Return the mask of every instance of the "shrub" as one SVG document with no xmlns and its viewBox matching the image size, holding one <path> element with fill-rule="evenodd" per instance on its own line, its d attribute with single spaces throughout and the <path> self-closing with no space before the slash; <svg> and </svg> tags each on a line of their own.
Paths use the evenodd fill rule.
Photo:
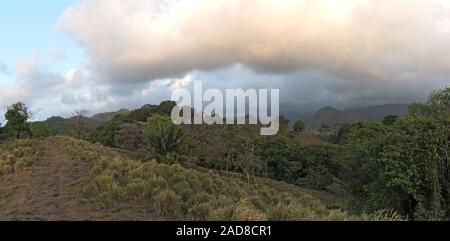
<svg viewBox="0 0 450 241">
<path fill-rule="evenodd" d="M 147 198 L 151 198 L 156 195 L 162 190 L 166 189 L 168 186 L 168 185 L 165 179 L 161 177 L 154 177 L 147 180 L 146 187 L 147 187 L 146 196 Z"/>
<path fill-rule="evenodd" d="M 202 221 L 207 220 L 212 209 L 212 207 L 210 203 L 204 202 L 205 203 L 201 203 L 193 205 L 188 211 L 189 215 L 191 216 L 193 220 L 200 221 Z"/>
<path fill-rule="evenodd" d="M 136 179 L 132 182 L 127 184 L 126 188 L 126 192 L 128 195 L 130 197 L 136 200 L 144 199 L 146 187 L 144 181 L 141 179 Z"/>
<path fill-rule="evenodd" d="M 224 206 L 220 208 L 215 209 L 211 211 L 208 217 L 208 220 L 213 221 L 232 221 L 233 217 L 234 209 L 234 205 L 227 205 L 229 206 Z"/>
<path fill-rule="evenodd" d="M 235 205 L 233 214 L 232 219 L 238 221 L 263 221 L 267 219 L 266 215 L 262 212 L 254 207 L 250 200 L 246 199 L 243 199 L 238 202 Z"/>
<path fill-rule="evenodd" d="M 52 133 L 51 129 L 45 124 L 43 123 L 35 123 L 37 124 L 33 124 L 31 128 L 31 131 L 34 138 L 44 138 L 49 137 Z"/>
<path fill-rule="evenodd" d="M 325 167 L 321 166 L 311 169 L 305 178 L 306 182 L 308 185 L 310 187 L 317 190 L 324 190 L 327 186 L 331 185 L 333 181 L 333 177 L 330 173 Z"/>
<path fill-rule="evenodd" d="M 157 194 L 154 199 L 157 210 L 159 214 L 168 217 L 182 216 L 180 214 L 182 205 L 182 201 L 180 197 L 174 192 L 170 190 L 163 190 Z"/>
<path fill-rule="evenodd" d="M 169 117 L 157 116 L 158 115 L 148 118 L 143 128 L 143 136 L 144 140 L 150 144 L 155 150 L 155 152 L 161 155 L 166 155 L 167 153 L 179 151 L 183 146 L 185 136 L 182 128 L 172 123 L 172 121 Z"/>
<path fill-rule="evenodd" d="M 111 176 L 105 175 L 101 175 L 95 178 L 95 180 L 96 186 L 100 193 L 107 192 L 111 191 L 113 186 L 114 180 Z"/>
<path fill-rule="evenodd" d="M 300 133 L 305 131 L 306 127 L 305 123 L 302 121 L 301 120 L 297 121 L 294 125 L 294 131 Z"/>
<path fill-rule="evenodd" d="M 287 204 L 283 203 L 278 203 L 268 209 L 267 214 L 269 220 L 274 221 L 290 221 L 313 220 L 317 220 L 319 217 L 314 213 L 314 209 L 311 207 L 306 208 L 294 203 Z"/>
<path fill-rule="evenodd" d="M 19 161 L 18 159 L 14 165 L 14 171 L 17 172 L 23 172 L 26 167 L 27 166 L 25 161 L 23 159 L 19 159 Z"/>
<path fill-rule="evenodd" d="M 125 201 L 129 200 L 131 195 L 128 194 L 131 192 L 133 191 L 130 191 L 128 185 L 127 188 L 122 187 L 117 185 L 113 185 L 112 190 L 112 195 L 115 200 L 121 201 Z M 136 192 L 136 188 L 135 187 L 134 192 Z M 135 195 L 134 197 L 136 197 Z"/>
<path fill-rule="evenodd" d="M 179 195 L 181 196 L 183 200 L 187 200 L 189 196 L 191 196 L 193 192 L 188 182 L 186 181 L 182 181 L 175 184 L 172 189 Z"/>
</svg>

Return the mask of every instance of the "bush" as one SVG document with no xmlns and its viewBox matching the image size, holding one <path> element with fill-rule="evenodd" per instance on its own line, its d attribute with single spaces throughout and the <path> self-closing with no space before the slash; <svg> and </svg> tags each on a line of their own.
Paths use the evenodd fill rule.
<svg viewBox="0 0 450 241">
<path fill-rule="evenodd" d="M 95 178 L 95 180 L 96 186 L 100 193 L 106 192 L 110 192 L 111 191 L 113 186 L 114 180 L 111 176 L 105 175 L 101 175 Z"/>
<path fill-rule="evenodd" d="M 232 219 L 236 221 L 263 221 L 267 219 L 266 215 L 262 212 L 256 208 L 254 206 L 249 199 L 243 199 L 238 202 L 235 205 L 233 214 Z"/>
<path fill-rule="evenodd" d="M 136 179 L 132 182 L 127 184 L 126 188 L 126 192 L 128 195 L 130 197 L 136 200 L 141 200 L 143 199 L 145 195 L 145 191 L 146 187 L 143 180 L 141 179 Z"/>
<path fill-rule="evenodd" d="M 330 173 L 325 167 L 321 166 L 320 166 L 308 171 L 306 178 L 305 176 L 305 180 L 308 186 L 314 189 L 319 190 L 324 190 L 325 188 L 333 183 L 333 177 Z"/>
<path fill-rule="evenodd" d="M 144 140 L 154 148 L 156 153 L 160 155 L 165 155 L 171 152 L 175 152 L 180 151 L 183 146 L 185 137 L 183 129 L 179 126 L 175 125 L 169 117 L 165 117 L 156 115 L 148 118 L 143 127 L 143 136 Z"/>
<path fill-rule="evenodd" d="M 294 125 L 294 131 L 298 133 L 304 132 L 306 128 L 306 127 L 305 123 L 302 121 L 301 120 L 297 121 Z"/>
<path fill-rule="evenodd" d="M 45 124 L 43 123 L 35 123 L 37 124 L 33 124 L 31 128 L 31 131 L 34 138 L 44 138 L 49 137 L 52 133 L 51 129 Z"/>
<path fill-rule="evenodd" d="M 210 203 L 204 202 L 205 203 L 201 203 L 193 205 L 188 211 L 193 220 L 198 221 L 203 221 L 207 220 L 209 216 L 212 209 L 212 207 Z"/>
<path fill-rule="evenodd" d="M 182 202 L 181 198 L 174 192 L 170 190 L 163 190 L 157 194 L 154 199 L 157 210 L 157 212 L 161 215 L 168 217 L 176 217 L 176 216 L 180 217 L 181 212 Z"/>
<path fill-rule="evenodd" d="M 269 221 L 288 221 L 311 220 L 316 220 L 317 218 L 317 214 L 316 216 L 311 208 L 306 209 L 298 205 L 294 204 L 291 204 L 279 203 L 269 208 L 267 212 L 267 216 Z"/>
</svg>

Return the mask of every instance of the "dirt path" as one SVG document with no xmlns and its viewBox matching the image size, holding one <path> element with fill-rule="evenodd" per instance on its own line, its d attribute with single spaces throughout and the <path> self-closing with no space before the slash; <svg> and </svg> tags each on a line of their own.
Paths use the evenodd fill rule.
<svg viewBox="0 0 450 241">
<path fill-rule="evenodd" d="M 90 182 L 90 174 L 88 164 L 74 161 L 66 154 L 56 149 L 54 144 L 47 140 L 42 140 L 40 144 L 43 151 L 43 158 L 35 162 L 32 167 L 21 173 L 10 174 L 0 180 L 0 220 L 6 220 L 14 219 L 37 220 L 124 220 L 144 219 L 149 216 L 146 212 L 145 208 L 134 207 L 133 210 L 127 209 L 115 212 L 104 210 L 97 205 L 90 203 L 82 203 L 78 193 L 80 187 Z"/>
</svg>

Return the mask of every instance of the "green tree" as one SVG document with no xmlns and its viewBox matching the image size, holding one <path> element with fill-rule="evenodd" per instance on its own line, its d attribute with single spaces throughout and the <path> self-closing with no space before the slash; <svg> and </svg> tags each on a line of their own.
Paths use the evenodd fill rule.
<svg viewBox="0 0 450 241">
<path fill-rule="evenodd" d="M 170 116 L 173 109 L 177 104 L 173 101 L 164 101 L 158 106 L 157 111 L 157 113 L 161 115 L 165 115 Z"/>
<path fill-rule="evenodd" d="M 174 152 L 180 151 L 183 146 L 185 138 L 184 130 L 179 126 L 173 124 L 171 118 L 165 116 L 153 115 L 155 116 L 149 117 L 143 126 L 143 136 L 144 140 L 152 146 L 157 154 L 164 155 L 169 153 Z"/>
<path fill-rule="evenodd" d="M 31 126 L 31 130 L 34 138 L 42 138 L 49 137 L 52 133 L 51 129 L 45 124 L 40 122 L 38 123 L 36 123 Z"/>
<path fill-rule="evenodd" d="M 398 120 L 399 120 L 400 117 L 397 115 L 390 115 L 386 116 L 382 121 L 382 124 L 388 126 L 392 125 Z"/>
<path fill-rule="evenodd" d="M 303 121 L 299 120 L 294 124 L 294 132 L 301 133 L 305 131 L 306 127 L 305 123 Z"/>
<path fill-rule="evenodd" d="M 0 125 L 0 141 L 4 139 L 5 138 L 4 133 L 5 135 L 4 131 L 5 133 L 4 127 L 3 129 L 1 122 Z"/>
<path fill-rule="evenodd" d="M 410 110 L 412 114 L 436 118 L 447 123 L 450 121 L 450 87 L 445 88 L 447 89 L 437 90 L 432 92 L 429 97 L 428 102 L 424 104 L 420 103 L 415 103 L 410 106 Z"/>
<path fill-rule="evenodd" d="M 5 119 L 8 121 L 5 127 L 8 134 L 18 139 L 22 137 L 31 137 L 32 135 L 31 129 L 28 120 L 30 118 L 31 114 L 28 109 L 24 103 L 19 102 L 7 108 L 5 115 Z"/>
<path fill-rule="evenodd" d="M 101 125 L 97 127 L 90 133 L 89 140 L 94 143 L 98 143 L 97 142 L 109 147 L 117 147 L 116 144 L 116 132 L 118 129 L 118 124 L 116 121 L 112 121 Z"/>
<path fill-rule="evenodd" d="M 411 218 L 429 220 L 447 220 L 450 216 L 450 174 L 449 170 L 450 130 L 449 126 L 450 101 L 450 93 L 448 89 L 433 92 L 427 104 L 412 104 L 411 109 L 411 114 L 400 118 L 391 125 L 382 125 L 375 123 L 365 123 L 358 129 L 352 133 L 348 147 L 351 153 L 346 159 L 346 167 L 354 178 L 350 183 L 353 191 L 361 198 L 361 209 L 368 212 L 384 209 L 393 209 Z"/>
</svg>

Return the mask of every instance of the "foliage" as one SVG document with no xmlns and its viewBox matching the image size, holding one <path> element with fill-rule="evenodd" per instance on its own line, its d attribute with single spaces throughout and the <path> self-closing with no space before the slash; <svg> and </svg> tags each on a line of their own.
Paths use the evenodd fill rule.
<svg viewBox="0 0 450 241">
<path fill-rule="evenodd" d="M 98 143 L 97 142 L 109 147 L 116 147 L 116 137 L 115 133 L 118 128 L 118 126 L 117 122 L 108 122 L 104 124 L 99 126 L 93 130 L 89 137 L 89 140 L 94 143 Z"/>
<path fill-rule="evenodd" d="M 8 121 L 5 127 L 6 132 L 10 136 L 18 139 L 22 137 L 31 137 L 32 135 L 30 125 L 27 120 L 30 118 L 31 114 L 28 109 L 23 103 L 19 102 L 7 108 L 5 115 L 5 119 Z"/>
<path fill-rule="evenodd" d="M 382 121 L 382 124 L 388 126 L 393 125 L 396 121 L 400 119 L 400 116 L 396 115 L 390 115 L 386 116 Z"/>
<path fill-rule="evenodd" d="M 175 152 L 181 150 L 183 147 L 185 137 L 183 129 L 179 126 L 175 125 L 170 118 L 170 117 L 155 115 L 148 118 L 146 122 L 144 123 L 142 128 L 144 141 L 151 145 L 154 149 L 156 153 L 161 155 L 165 155 L 171 152 Z"/>
<path fill-rule="evenodd" d="M 41 122 L 37 123 L 33 123 L 31 126 L 32 136 L 35 138 L 43 138 L 48 137 L 53 134 L 52 133 L 51 129 L 45 124 Z"/>
<path fill-rule="evenodd" d="M 300 120 L 298 120 L 294 125 L 294 127 L 293 128 L 295 132 L 300 133 L 304 132 L 306 128 L 306 126 L 304 122 Z"/>
<path fill-rule="evenodd" d="M 351 184 L 353 192 L 361 197 L 360 207 L 366 211 L 372 211 L 384 209 L 393 209 L 411 218 L 420 219 L 430 219 L 435 220 L 448 219 L 449 215 L 449 159 L 448 155 L 450 139 L 449 116 L 450 109 L 449 102 L 450 90 L 446 89 L 432 93 L 428 104 L 415 104 L 411 106 L 412 114 L 402 117 L 390 125 L 382 125 L 375 123 L 366 123 L 359 129 L 352 133 L 351 141 L 347 147 L 349 155 L 345 167 L 352 172 L 353 178 L 347 181 Z"/>
</svg>

